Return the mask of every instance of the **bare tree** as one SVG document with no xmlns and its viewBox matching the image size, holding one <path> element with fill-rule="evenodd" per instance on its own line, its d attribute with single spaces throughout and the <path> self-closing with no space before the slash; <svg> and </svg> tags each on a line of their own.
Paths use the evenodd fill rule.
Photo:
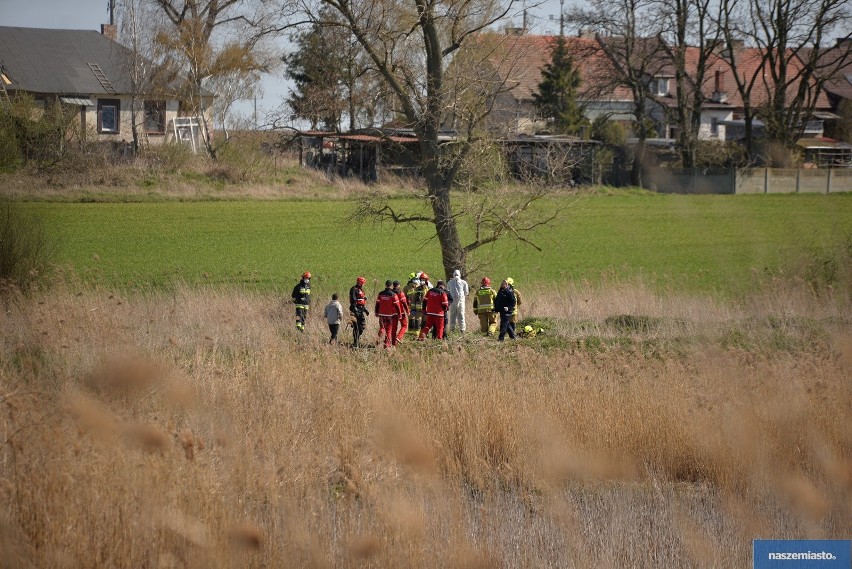
<svg viewBox="0 0 852 569">
<path fill-rule="evenodd" d="M 403 0 L 305 0 L 303 11 L 311 20 L 329 25 L 342 25 L 353 34 L 370 59 L 371 65 L 393 95 L 397 113 L 404 125 L 412 129 L 418 139 L 420 168 L 425 184 L 429 212 L 408 213 L 397 211 L 388 203 L 373 202 L 364 205 L 361 215 L 399 222 L 426 222 L 434 225 L 441 251 L 444 270 L 448 277 L 455 268 L 466 272 L 468 253 L 506 233 L 519 233 L 519 228 L 501 230 L 500 235 L 479 236 L 466 246 L 462 244 L 458 229 L 459 212 L 453 205 L 451 190 L 475 139 L 461 136 L 451 143 L 444 143 L 440 136 L 450 101 L 446 81 L 448 68 L 460 49 L 489 27 L 507 17 L 517 0 Z M 321 7 L 331 7 L 340 16 L 330 21 L 321 19 Z M 504 225 L 511 227 L 512 219 L 504 218 Z"/>
<path fill-rule="evenodd" d="M 599 89 L 605 88 L 610 91 L 622 88 L 630 92 L 632 99 L 632 112 L 634 119 L 634 130 L 637 140 L 631 174 L 631 184 L 642 186 L 642 169 L 645 156 L 645 147 L 654 106 L 651 79 L 667 65 L 663 43 L 659 37 L 659 19 L 655 9 L 654 0 L 591 0 L 589 9 L 575 10 L 569 14 L 569 21 L 582 27 L 597 30 L 598 49 L 604 54 L 610 65 L 600 68 L 596 81 Z"/>
<path fill-rule="evenodd" d="M 720 5 L 713 0 L 660 0 L 659 8 L 660 14 L 662 47 L 673 68 L 675 79 L 675 104 L 673 112 L 677 126 L 677 142 L 683 166 L 687 168 L 694 168 L 696 161 L 696 148 L 705 100 L 705 87 L 715 62 L 721 39 L 720 18 L 718 12 Z"/>
<path fill-rule="evenodd" d="M 753 121 L 758 115 L 765 122 L 767 140 L 788 148 L 792 147 L 801 136 L 806 123 L 812 116 L 824 84 L 832 79 L 848 60 L 850 50 L 829 50 L 833 39 L 831 33 L 852 19 L 849 3 L 845 0 L 721 0 L 721 26 L 726 42 L 726 59 L 733 72 L 738 91 L 743 101 L 747 148 L 750 155 L 754 153 Z M 740 40 L 745 40 L 749 45 L 744 47 Z"/>
<path fill-rule="evenodd" d="M 140 127 L 145 128 L 144 108 L 140 114 L 140 106 L 145 96 L 154 94 L 158 89 L 153 80 L 157 73 L 153 50 L 153 29 L 150 25 L 154 7 L 145 0 L 118 0 L 115 5 L 118 19 L 119 39 L 128 49 L 128 55 L 124 64 L 130 83 L 130 94 L 131 132 L 134 157 L 140 149 Z"/>
<path fill-rule="evenodd" d="M 280 29 L 278 15 L 271 2 L 260 0 L 147 0 L 155 2 L 170 27 L 159 30 L 155 37 L 164 60 L 172 64 L 176 78 L 183 73 L 186 78 L 182 95 L 184 101 L 203 127 L 204 144 L 209 156 L 215 160 L 217 149 L 213 140 L 213 126 L 210 122 L 208 111 L 211 97 L 205 88 L 217 78 L 239 76 L 245 78 L 269 69 L 273 61 L 270 53 L 263 48 L 262 40 Z"/>
</svg>

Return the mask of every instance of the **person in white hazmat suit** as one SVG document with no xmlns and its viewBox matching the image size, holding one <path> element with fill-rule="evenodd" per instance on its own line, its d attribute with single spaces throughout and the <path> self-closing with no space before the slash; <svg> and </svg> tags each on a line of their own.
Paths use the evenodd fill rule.
<svg viewBox="0 0 852 569">
<path fill-rule="evenodd" d="M 463 334 L 466 330 L 465 311 L 465 300 L 470 292 L 468 282 L 461 278 L 460 270 L 454 270 L 452 279 L 448 280 L 448 290 L 453 299 L 449 309 L 449 327 L 451 331 L 460 330 Z"/>
</svg>

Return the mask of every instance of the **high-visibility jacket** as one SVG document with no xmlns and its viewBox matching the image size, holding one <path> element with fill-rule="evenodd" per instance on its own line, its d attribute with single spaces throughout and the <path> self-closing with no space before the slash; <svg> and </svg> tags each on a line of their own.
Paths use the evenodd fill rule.
<svg viewBox="0 0 852 569">
<path fill-rule="evenodd" d="M 366 308 L 367 299 L 362 287 L 355 285 L 350 290 L 349 296 L 350 302 L 349 310 L 354 313 L 365 308 Z"/>
<path fill-rule="evenodd" d="M 515 298 L 515 306 L 512 312 L 512 315 L 517 315 L 518 309 L 522 303 L 522 299 L 520 291 L 514 287 L 510 286 Z"/>
<path fill-rule="evenodd" d="M 430 315 L 443 317 L 446 311 L 449 307 L 449 303 L 447 293 L 441 289 L 437 288 L 428 291 L 425 296 L 424 301 L 426 315 Z"/>
<path fill-rule="evenodd" d="M 400 316 L 401 312 L 401 308 L 397 294 L 390 289 L 385 289 L 377 295 L 377 298 L 375 308 L 376 315 L 380 317 L 389 317 Z"/>
<path fill-rule="evenodd" d="M 294 303 L 297 308 L 303 308 L 308 309 L 310 304 L 310 299 L 311 291 L 309 281 L 305 279 L 301 279 L 294 288 L 292 292 L 292 298 Z"/>
<path fill-rule="evenodd" d="M 494 299 L 496 296 L 496 291 L 489 286 L 481 286 L 476 292 L 473 302 L 473 306 L 475 314 L 490 313 L 493 311 L 494 303 Z"/>
<path fill-rule="evenodd" d="M 409 292 L 408 297 L 411 312 L 416 315 L 422 312 L 424 299 L 427 290 L 425 285 L 420 285 L 415 287 Z"/>
</svg>

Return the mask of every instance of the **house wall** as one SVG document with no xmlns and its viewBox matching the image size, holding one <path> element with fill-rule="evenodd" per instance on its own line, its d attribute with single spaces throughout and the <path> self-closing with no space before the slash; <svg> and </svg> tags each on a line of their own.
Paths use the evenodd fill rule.
<svg viewBox="0 0 852 569">
<path fill-rule="evenodd" d="M 536 113 L 531 101 L 520 101 L 516 99 L 509 93 L 501 93 L 496 97 L 494 106 L 486 121 L 486 128 L 494 134 L 500 136 L 517 133 L 530 134 L 536 130 L 538 123 L 535 119 Z"/>
<path fill-rule="evenodd" d="M 131 142 L 133 137 L 132 130 L 133 115 L 132 108 L 132 96 L 111 95 L 109 96 L 89 96 L 96 106 L 85 108 L 86 139 L 90 141 L 111 142 Z M 179 110 L 179 102 L 175 100 L 166 100 L 165 125 L 165 131 L 161 133 L 146 133 L 144 125 L 144 100 L 163 100 L 154 98 L 146 99 L 142 97 L 136 100 L 136 118 L 140 142 L 145 143 L 147 137 L 147 144 L 157 145 L 174 140 L 174 132 L 172 125 L 175 118 L 182 116 Z M 120 100 L 119 121 L 119 133 L 98 133 L 98 100 L 116 99 Z M 208 108 L 207 113 L 208 124 L 212 124 L 212 110 Z"/>
<path fill-rule="evenodd" d="M 704 110 L 701 116 L 701 120 L 699 128 L 698 137 L 701 140 L 713 140 L 726 141 L 726 126 L 718 123 L 722 120 L 731 120 L 733 116 L 733 110 Z M 714 118 L 717 122 L 717 132 L 714 134 L 712 131 L 713 122 Z"/>
</svg>

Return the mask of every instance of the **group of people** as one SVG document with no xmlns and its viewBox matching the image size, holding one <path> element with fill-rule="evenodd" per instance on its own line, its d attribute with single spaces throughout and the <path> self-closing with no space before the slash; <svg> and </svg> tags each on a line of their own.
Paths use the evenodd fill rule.
<svg viewBox="0 0 852 569">
<path fill-rule="evenodd" d="M 472 291 L 459 270 L 455 270 L 451 279 L 446 283 L 440 279 L 432 286 L 428 273 L 413 271 L 404 287 L 397 281 L 386 280 L 384 289 L 377 295 L 374 307 L 375 316 L 379 318 L 379 340 L 387 348 L 398 345 L 409 334 L 422 342 L 431 333 L 432 338 L 444 339 L 448 331 L 466 333 L 465 304 Z M 490 278 L 483 277 L 479 288 L 474 292 L 473 309 L 479 320 L 481 333 L 492 336 L 498 333 L 498 315 L 499 319 L 498 340 L 503 341 L 507 334 L 512 340 L 516 338 L 515 327 L 521 295 L 511 278 L 504 279 L 496 291 L 492 288 Z M 353 331 L 353 346 L 359 347 L 369 313 L 367 296 L 364 290 L 366 279 L 360 275 L 349 292 L 349 316 Z M 310 272 L 305 272 L 292 291 L 292 299 L 296 308 L 296 329 L 304 331 L 311 298 Z M 324 311 L 331 335 L 329 343 L 337 342 L 340 326 L 344 318 L 344 310 L 336 292 Z"/>
</svg>

